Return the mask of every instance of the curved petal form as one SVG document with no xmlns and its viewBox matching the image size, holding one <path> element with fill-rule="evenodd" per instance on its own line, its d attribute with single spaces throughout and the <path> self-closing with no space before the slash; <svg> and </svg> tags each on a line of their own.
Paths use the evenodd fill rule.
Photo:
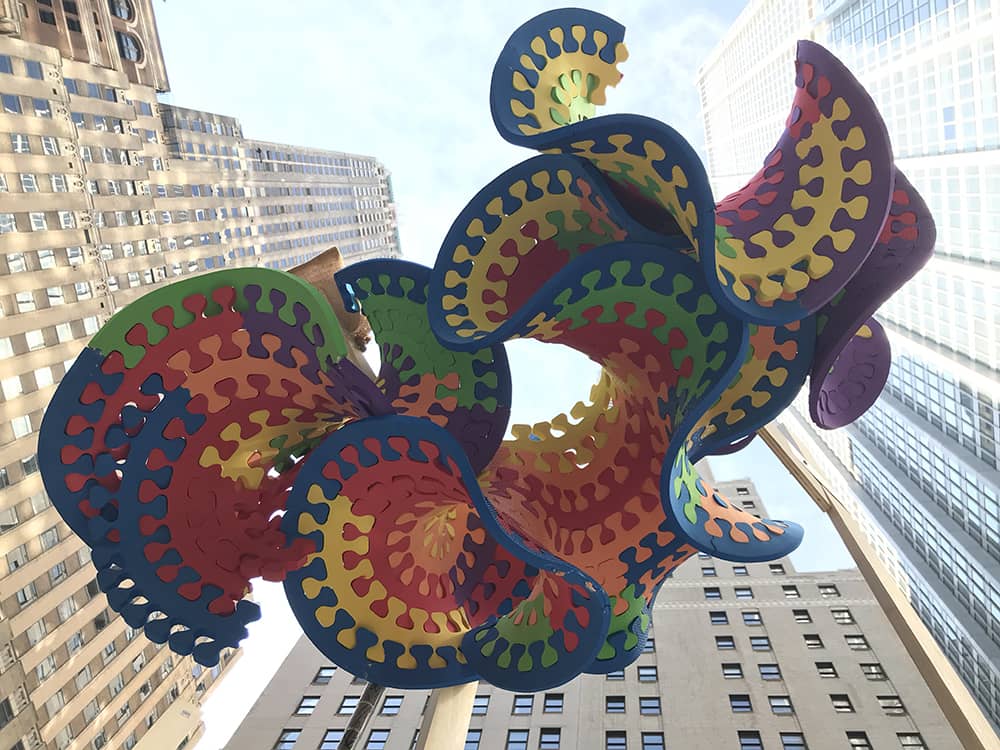
<svg viewBox="0 0 1000 750">
<path fill-rule="evenodd" d="M 813 375 L 810 381 L 809 406 L 811 417 L 816 424 L 825 429 L 834 429 L 847 425 L 862 415 L 877 400 L 888 378 L 891 364 L 891 347 L 883 327 L 872 317 L 849 341 L 825 373 Z"/>
<path fill-rule="evenodd" d="M 933 218 L 926 204 L 904 175 L 896 169 L 892 204 L 875 248 L 858 273 L 835 298 L 818 312 L 816 351 L 812 367 L 812 377 L 819 378 L 826 374 L 849 341 L 886 300 L 925 265 L 932 255 L 936 239 L 936 229 Z"/>
<path fill-rule="evenodd" d="M 503 437 L 510 414 L 511 398 L 511 379 L 505 351 L 500 344 L 470 352 L 454 352 L 441 346 L 431 332 L 427 315 L 427 287 L 430 268 L 400 260 L 375 260 L 355 264 L 337 273 L 338 287 L 353 309 L 362 308 L 380 349 L 382 362 L 377 383 L 399 413 L 425 417 L 449 431 L 462 445 L 476 473 L 480 472 L 493 456 Z"/>
<path fill-rule="evenodd" d="M 750 324 L 749 346 L 745 360 L 734 378 L 715 404 L 703 414 L 690 439 L 691 461 L 696 462 L 703 456 L 735 451 L 734 443 L 742 447 L 741 441 L 771 421 L 792 402 L 804 383 L 810 368 L 815 340 L 815 317 L 778 327 Z"/>
<path fill-rule="evenodd" d="M 477 675 L 498 686 L 538 691 L 571 680 L 594 656 L 607 629 L 608 599 L 590 577 L 546 552 L 533 549 L 496 521 L 460 445 L 444 430 L 423 419 L 395 416 L 370 419 L 345 427 L 326 439 L 306 460 L 281 524 L 287 535 L 305 534 L 317 547 L 303 568 L 288 575 L 284 587 L 300 625 L 321 651 L 353 673 L 380 684 L 403 688 L 437 687 L 475 679 Z"/>
<path fill-rule="evenodd" d="M 685 450 L 681 450 L 672 466 L 668 477 L 663 478 L 670 483 L 670 498 L 679 532 L 687 536 L 698 549 L 719 558 L 739 562 L 757 562 L 787 556 L 799 546 L 803 535 L 802 527 L 794 523 L 769 519 L 761 519 L 732 504 L 702 480 L 688 458 Z"/>
<path fill-rule="evenodd" d="M 593 116 L 597 106 L 606 103 L 606 88 L 615 86 L 622 77 L 616 66 L 628 56 L 623 42 L 625 27 L 606 16 L 582 9 L 561 9 L 544 13 L 525 23 L 512 34 L 499 56 L 493 72 L 490 97 L 493 120 L 501 136 L 515 145 L 529 145 L 532 137 Z"/>
<path fill-rule="evenodd" d="M 799 41 L 796 65 L 796 97 L 784 132 L 760 171 L 745 187 L 720 201 L 716 209 L 717 252 L 702 256 L 711 279 L 717 280 L 718 292 L 728 305 L 751 321 L 773 326 L 801 319 L 825 305 L 856 274 L 874 246 L 888 211 L 893 187 L 892 151 L 883 121 L 867 92 L 835 57 L 816 43 Z"/>
<path fill-rule="evenodd" d="M 606 185 L 600 174 L 583 160 L 559 155 L 548 155 L 532 158 L 505 172 L 481 190 L 456 219 L 444 241 L 430 279 L 428 312 L 434 333 L 447 348 L 464 351 L 480 348 L 487 334 L 505 324 L 546 281 L 578 257 L 598 247 L 628 239 L 650 239 L 653 234 L 631 219 Z M 516 337 L 524 332 L 511 332 L 490 342 Z"/>
<path fill-rule="evenodd" d="M 288 542 L 270 516 L 282 507 L 295 473 L 294 458 L 305 454 L 322 435 L 349 420 L 389 409 L 383 394 L 341 354 L 346 352 L 329 305 L 311 286 L 280 272 L 247 269 L 203 275 L 151 292 L 112 318 L 89 344 L 61 383 L 41 427 L 40 445 L 46 489 L 69 524 L 92 546 L 99 582 L 112 607 L 136 627 L 145 625 L 149 637 L 208 664 L 216 662 L 220 648 L 236 645 L 258 606 L 242 600 L 253 576 L 280 580 L 287 570 L 301 564 L 309 545 L 303 540 Z"/>
</svg>

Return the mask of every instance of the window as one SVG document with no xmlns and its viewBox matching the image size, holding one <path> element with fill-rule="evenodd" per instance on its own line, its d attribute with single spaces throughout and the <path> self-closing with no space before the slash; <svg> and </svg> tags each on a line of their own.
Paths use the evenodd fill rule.
<svg viewBox="0 0 1000 750">
<path fill-rule="evenodd" d="M 520 729 L 508 730 L 506 742 L 505 746 L 505 750 L 528 750 L 527 742 L 528 744 L 529 731 Z"/>
<path fill-rule="evenodd" d="M 540 732 L 539 750 L 560 750 L 561 744 L 561 731 L 557 728 L 542 728 Z"/>
<path fill-rule="evenodd" d="M 751 587 L 735 587 L 734 592 L 737 599 L 750 599 L 754 598 L 753 592 Z"/>
<path fill-rule="evenodd" d="M 641 732 L 641 750 L 664 750 L 665 746 L 665 740 L 663 732 Z"/>
<path fill-rule="evenodd" d="M 40 684 L 56 670 L 56 661 L 53 655 L 49 654 L 36 667 L 36 676 Z"/>
<path fill-rule="evenodd" d="M 728 616 L 725 611 L 709 611 L 710 623 L 713 625 L 723 625 L 729 623 Z"/>
<path fill-rule="evenodd" d="M 53 192 L 68 192 L 68 186 L 66 176 L 61 174 L 52 174 L 50 177 L 51 188 Z"/>
<path fill-rule="evenodd" d="M 830 694 L 830 699 L 835 711 L 841 713 L 854 713 L 854 708 L 848 694 Z"/>
<path fill-rule="evenodd" d="M 766 636 L 754 636 L 750 638 L 751 649 L 755 651 L 771 651 L 770 639 Z"/>
<path fill-rule="evenodd" d="M 625 679 L 624 673 L 624 669 L 623 669 L 610 672 L 606 674 L 606 679 L 610 681 L 621 681 Z"/>
<path fill-rule="evenodd" d="M 30 212 L 29 215 L 30 224 L 32 231 L 43 231 L 48 229 L 46 216 L 44 212 Z"/>
<path fill-rule="evenodd" d="M 353 696 L 344 696 L 337 712 L 338 715 L 348 715 L 353 714 L 359 702 L 360 696 L 355 695 Z"/>
<path fill-rule="evenodd" d="M 786 573 L 784 566 L 780 563 L 770 563 L 769 566 L 770 573 L 773 575 L 785 575 Z"/>
<path fill-rule="evenodd" d="M 142 49 L 139 40 L 133 35 L 129 33 L 120 31 L 116 31 L 115 33 L 119 51 L 122 57 L 127 60 L 136 62 L 142 59 Z"/>
<path fill-rule="evenodd" d="M 833 584 L 819 584 L 818 587 L 821 598 L 838 598 L 841 596 L 837 586 Z"/>
<path fill-rule="evenodd" d="M 27 154 L 31 154 L 30 143 L 27 135 L 17 133 L 13 133 L 10 135 L 13 153 Z"/>
<path fill-rule="evenodd" d="M 75 676 L 74 681 L 77 691 L 82 690 L 92 679 L 92 674 L 89 665 L 87 665 Z"/>
<path fill-rule="evenodd" d="M 295 715 L 311 715 L 314 711 L 320 700 L 320 696 L 304 696 L 295 711 Z"/>
<path fill-rule="evenodd" d="M 36 117 L 52 119 L 52 113 L 50 104 L 48 100 L 34 97 L 33 102 L 34 113 Z"/>
<path fill-rule="evenodd" d="M 649 697 L 639 697 L 640 715 L 659 715 L 662 713 L 661 698 L 657 696 L 653 696 Z"/>
<path fill-rule="evenodd" d="M 605 750 L 625 750 L 627 746 L 626 741 L 626 733 L 623 731 L 608 731 L 605 735 Z"/>
<path fill-rule="evenodd" d="M 742 615 L 743 621 L 745 625 L 754 626 L 759 626 L 763 624 L 760 612 L 755 610 L 743 610 Z"/>
<path fill-rule="evenodd" d="M 624 696 L 606 696 L 605 702 L 606 706 L 606 713 L 626 713 L 626 704 Z"/>
<path fill-rule="evenodd" d="M 399 695 L 394 696 L 386 696 L 383 701 L 382 707 L 380 713 L 383 715 L 396 715 L 399 713 L 403 700 L 403 696 Z"/>
<path fill-rule="evenodd" d="M 59 541 L 58 527 L 52 527 L 44 531 L 40 536 L 40 541 L 43 550 L 48 550 L 55 546 Z"/>
<path fill-rule="evenodd" d="M 22 112 L 20 101 L 16 95 L 0 94 L 0 101 L 2 101 L 4 112 L 11 114 L 21 114 Z"/>
<path fill-rule="evenodd" d="M 656 649 L 655 646 L 655 640 L 652 636 L 648 636 L 643 644 L 642 653 L 654 653 Z"/>
<path fill-rule="evenodd" d="M 22 544 L 7 554 L 6 557 L 9 572 L 12 573 L 18 568 L 25 564 L 28 560 L 27 548 L 25 544 Z"/>
<path fill-rule="evenodd" d="M 864 663 L 859 665 L 863 673 L 868 680 L 875 681 L 882 681 L 887 679 L 887 675 L 880 663 Z"/>
<path fill-rule="evenodd" d="M 817 634 L 805 634 L 803 636 L 806 647 L 810 649 L 822 649 L 824 646 L 821 637 Z"/>
<path fill-rule="evenodd" d="M 33 646 L 42 640 L 47 633 L 47 627 L 44 620 L 40 619 L 26 629 L 26 633 L 30 645 Z"/>
<path fill-rule="evenodd" d="M 515 695 L 513 699 L 511 714 L 514 715 L 520 715 L 531 714 L 533 710 L 533 695 L 528 694 L 526 695 Z"/>
<path fill-rule="evenodd" d="M 0 213 L 0 234 L 16 232 L 17 228 L 14 214 L 10 213 Z"/>
<path fill-rule="evenodd" d="M 738 495 L 743 496 L 748 496 L 750 493 L 747 487 L 740 486 L 736 488 Z"/>
<path fill-rule="evenodd" d="M 763 750 L 763 743 L 760 733 L 756 731 L 738 731 L 739 750 Z"/>
<path fill-rule="evenodd" d="M 325 666 L 320 668 L 313 679 L 312 684 L 321 685 L 329 684 L 335 674 L 337 667 L 333 666 Z"/>
<path fill-rule="evenodd" d="M 390 730 L 384 729 L 372 729 L 363 750 L 385 750 L 386 743 L 390 734 Z"/>
<path fill-rule="evenodd" d="M 849 648 L 852 650 L 864 651 L 871 650 L 865 636 L 857 634 L 850 635 L 846 635 L 845 639 Z"/>
<path fill-rule="evenodd" d="M 843 625 L 850 625 L 856 623 L 850 610 L 845 608 L 846 609 L 835 609 L 831 610 L 834 621 L 838 624 Z"/>
<path fill-rule="evenodd" d="M 703 589 L 704 595 L 705 600 L 718 600 L 722 598 L 720 589 L 717 587 L 706 587 Z"/>
<path fill-rule="evenodd" d="M 656 682 L 658 678 L 657 669 L 655 666 L 639 666 L 637 670 L 638 674 L 638 682 Z"/>
<path fill-rule="evenodd" d="M 26 193 L 39 191 L 36 175 L 29 173 L 22 173 L 20 176 L 22 191 Z"/>
<path fill-rule="evenodd" d="M 769 695 L 768 699 L 772 712 L 777 715 L 786 715 L 795 713 L 790 697 L 786 695 Z"/>
<path fill-rule="evenodd" d="M 479 750 L 482 733 L 482 729 L 469 729 L 466 738 L 463 750 Z M 414 746 L 419 736 L 418 734 L 414 736 Z"/>
<path fill-rule="evenodd" d="M 852 732 L 846 732 L 846 736 L 848 741 L 848 747 L 852 750 L 873 750 L 873 747 L 866 733 L 862 731 L 856 731 Z"/>
<path fill-rule="evenodd" d="M 791 733 L 783 732 L 779 735 L 782 745 L 782 750 L 808 750 L 805 740 L 804 734 L 800 733 Z"/>
<path fill-rule="evenodd" d="M 749 575 L 747 567 L 744 565 L 734 565 L 733 568 L 733 574 L 736 576 L 745 576 Z"/>
<path fill-rule="evenodd" d="M 752 706 L 749 694 L 729 694 L 729 701 L 732 712 L 737 713 L 752 712 Z"/>
<path fill-rule="evenodd" d="M 15 595 L 18 603 L 22 608 L 27 605 L 37 597 L 37 593 L 33 582 L 31 582 L 24 587 L 18 590 Z"/>
<path fill-rule="evenodd" d="M 779 665 L 774 663 L 767 663 L 765 664 L 758 664 L 759 673 L 762 679 L 769 681 L 781 680 L 782 677 Z"/>
<path fill-rule="evenodd" d="M 716 636 L 715 639 L 717 650 L 731 650 L 736 648 L 733 636 L 727 636 Z"/>
<path fill-rule="evenodd" d="M 49 571 L 50 584 L 54 584 L 66 576 L 67 572 L 66 566 L 64 562 L 57 562 Z"/>
<path fill-rule="evenodd" d="M 723 675 L 725 679 L 738 679 L 743 677 L 743 672 L 741 664 L 737 663 L 722 663 L 722 669 Z"/>
<path fill-rule="evenodd" d="M 490 699 L 490 695 L 477 695 L 474 700 L 472 715 L 486 715 L 488 711 Z"/>
<path fill-rule="evenodd" d="M 346 730 L 338 729 L 327 729 L 322 739 L 318 750 L 338 750 L 341 741 Z"/>
<path fill-rule="evenodd" d="M 543 709 L 543 713 L 562 713 L 564 704 L 564 695 L 561 693 L 548 693 L 544 695 Z"/>
<path fill-rule="evenodd" d="M 897 738 L 902 749 L 926 750 L 927 747 L 919 733 L 897 733 Z"/>
<path fill-rule="evenodd" d="M 835 678 L 839 676 L 833 662 L 815 662 L 815 663 L 819 676 L 823 678 Z"/>
<path fill-rule="evenodd" d="M 793 614 L 794 622 L 802 624 L 807 624 L 813 622 L 811 615 L 807 609 L 794 609 Z"/>
<path fill-rule="evenodd" d="M 703 566 L 701 569 L 701 573 L 703 577 L 716 577 L 717 573 L 714 566 Z"/>
<path fill-rule="evenodd" d="M 782 590 L 785 598 L 800 598 L 800 594 L 797 585 L 783 585 Z"/>
<path fill-rule="evenodd" d="M 129 0 L 109 0 L 109 8 L 112 15 L 123 20 L 132 20 L 133 16 L 133 12 Z"/>
<path fill-rule="evenodd" d="M 881 695 L 876 697 L 884 713 L 888 715 L 906 715 L 907 712 L 901 698 L 897 695 Z"/>
</svg>

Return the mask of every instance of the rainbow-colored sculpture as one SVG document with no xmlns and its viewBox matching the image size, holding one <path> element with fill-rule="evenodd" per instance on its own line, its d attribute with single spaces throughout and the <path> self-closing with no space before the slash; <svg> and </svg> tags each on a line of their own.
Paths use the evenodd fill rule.
<svg viewBox="0 0 1000 750">
<path fill-rule="evenodd" d="M 715 204 L 703 166 L 680 134 L 656 120 L 635 115 L 593 116 L 626 57 L 622 26 L 596 13 L 563 9 L 537 17 L 514 32 L 495 65 L 490 98 L 494 122 L 505 140 L 543 152 L 496 178 L 473 198 L 451 227 L 433 270 L 403 261 L 365 261 L 336 274 L 347 307 L 364 313 L 383 355 L 375 383 L 351 362 L 335 313 L 320 291 L 294 276 L 265 270 L 222 271 L 184 280 L 148 294 L 112 318 L 86 348 L 59 387 L 42 426 L 40 451 L 47 490 L 68 524 L 89 543 L 109 605 L 153 639 L 210 666 L 224 647 L 237 645 L 259 609 L 245 598 L 254 577 L 281 581 L 305 633 L 337 664 L 372 681 L 396 687 L 435 687 L 479 679 L 516 691 L 544 690 L 580 675 L 621 669 L 641 653 L 657 589 L 676 567 L 699 551 L 738 562 L 780 558 L 800 543 L 799 526 L 752 516 L 705 485 L 691 464 L 706 455 L 736 450 L 789 405 L 808 377 L 811 415 L 823 428 L 845 425 L 873 404 L 889 372 L 889 341 L 871 314 L 927 260 L 934 243 L 934 223 L 919 196 L 894 166 L 887 134 L 870 98 L 835 57 L 808 41 L 799 45 L 795 99 L 784 136 L 747 187 Z M 587 400 L 547 423 L 507 429 L 512 391 L 503 342 L 524 337 L 570 346 L 604 367 Z"/>
</svg>

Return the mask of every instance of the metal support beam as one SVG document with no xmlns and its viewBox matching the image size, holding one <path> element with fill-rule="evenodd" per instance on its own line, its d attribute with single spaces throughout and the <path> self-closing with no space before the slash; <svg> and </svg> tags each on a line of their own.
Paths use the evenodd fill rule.
<svg viewBox="0 0 1000 750">
<path fill-rule="evenodd" d="M 963 750 L 997 750 L 1000 746 L 1000 740 L 972 695 L 885 566 L 855 520 L 840 501 L 813 471 L 802 451 L 775 428 L 762 428 L 759 433 L 763 440 L 810 497 L 829 517 L 896 633 L 915 664 L 960 742 Z"/>
</svg>

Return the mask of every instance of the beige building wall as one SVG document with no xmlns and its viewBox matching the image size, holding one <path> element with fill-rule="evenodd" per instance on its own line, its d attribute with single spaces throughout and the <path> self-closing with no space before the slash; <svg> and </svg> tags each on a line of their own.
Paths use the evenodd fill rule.
<svg viewBox="0 0 1000 750">
<path fill-rule="evenodd" d="M 958 742 L 860 574 L 853 570 L 800 574 L 788 558 L 770 563 L 737 564 L 700 556 L 686 562 L 662 588 L 653 612 L 652 646 L 619 676 L 584 676 L 554 691 L 522 696 L 479 685 L 479 713 L 473 714 L 467 750 L 642 749 L 728 750 L 775 749 L 843 750 L 847 748 L 960 750 Z M 303 636 L 252 708 L 227 746 L 227 750 L 333 750 L 350 717 L 343 700 L 360 696 L 364 685 L 333 666 Z M 411 748 L 429 692 L 388 690 L 359 747 L 404 750 Z M 720 482 L 720 490 L 756 514 L 767 515 L 750 481 Z"/>
<path fill-rule="evenodd" d="M 107 608 L 85 546 L 60 519 L 45 493 L 38 470 L 37 431 L 55 388 L 87 341 L 115 312 L 154 287 L 194 274 L 225 267 L 289 268 L 338 243 L 328 236 L 345 228 L 352 231 L 353 258 L 399 255 L 388 173 L 370 157 L 281 146 L 281 152 L 318 159 L 350 159 L 349 172 L 315 172 L 321 164 L 293 162 L 279 170 L 252 169 L 238 120 L 205 114 L 196 137 L 191 116 L 186 130 L 167 113 L 191 112 L 158 104 L 156 93 L 168 88 L 150 1 L 0 2 L 0 748 L 77 750 L 174 748 L 197 738 L 203 730 L 197 708 L 215 680 L 239 652 L 226 652 L 220 668 L 208 670 L 149 642 Z M 347 191 L 344 210 L 324 205 L 341 199 L 326 196 L 335 187 Z M 192 141 L 195 158 L 186 158 L 183 142 Z M 284 161 L 264 156 L 263 165 Z M 124 56 L 138 49 L 137 61 Z"/>
</svg>

